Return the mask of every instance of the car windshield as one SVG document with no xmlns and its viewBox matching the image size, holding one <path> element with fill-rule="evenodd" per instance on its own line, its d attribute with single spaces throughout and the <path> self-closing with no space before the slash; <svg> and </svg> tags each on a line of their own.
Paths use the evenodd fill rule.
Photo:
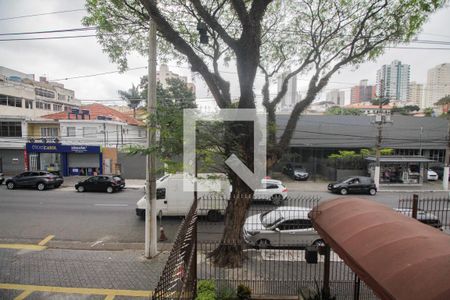
<svg viewBox="0 0 450 300">
<path fill-rule="evenodd" d="M 282 214 L 278 211 L 277 210 L 273 210 L 262 214 L 261 217 L 261 222 L 265 228 L 270 227 L 271 227 L 281 221 L 283 218 Z"/>
</svg>

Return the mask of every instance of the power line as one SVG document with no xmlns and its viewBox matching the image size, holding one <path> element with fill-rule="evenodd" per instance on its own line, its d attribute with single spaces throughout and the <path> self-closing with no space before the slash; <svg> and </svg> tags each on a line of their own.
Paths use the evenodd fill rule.
<svg viewBox="0 0 450 300">
<path fill-rule="evenodd" d="M 21 32 L 1 33 L 0 32 L 0 36 L 17 35 L 22 35 L 39 34 L 58 33 L 63 32 L 67 32 L 84 31 L 95 30 L 98 28 L 96 27 L 82 27 L 78 28 L 60 29 L 53 30 L 39 31 Z"/>
<path fill-rule="evenodd" d="M 50 80 L 52 81 L 60 81 L 74 79 L 84 78 L 93 77 L 111 74 L 118 73 L 122 72 L 120 70 L 116 70 L 114 71 L 110 71 L 99 73 L 94 74 L 82 75 L 69 77 L 54 79 Z M 147 67 L 148 66 L 144 66 L 140 67 L 136 67 L 127 69 L 125 72 L 142 69 L 146 69 Z"/>
<path fill-rule="evenodd" d="M 80 38 L 91 37 L 96 37 L 95 33 L 94 35 L 83 35 L 65 36 L 61 36 L 47 37 L 43 37 L 25 38 L 20 38 L 4 39 L 0 39 L 0 42 L 17 41 L 22 41 L 41 40 L 46 40 L 55 39 L 53 40 L 62 39 Z"/>
<path fill-rule="evenodd" d="M 17 19 L 34 17 L 38 16 L 49 15 L 58 14 L 75 12 L 82 11 L 86 11 L 85 7 L 81 9 L 66 10 L 58 11 L 48 12 L 36 14 L 25 15 L 10 17 L 0 18 L 0 21 Z"/>
</svg>

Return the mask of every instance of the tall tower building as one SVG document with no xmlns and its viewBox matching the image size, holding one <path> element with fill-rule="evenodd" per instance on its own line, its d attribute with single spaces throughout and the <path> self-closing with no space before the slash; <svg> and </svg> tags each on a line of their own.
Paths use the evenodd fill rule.
<svg viewBox="0 0 450 300">
<path fill-rule="evenodd" d="M 445 96 L 450 95 L 450 63 L 443 63 L 429 70 L 427 74 L 427 81 L 425 95 L 425 107 L 433 107 L 435 103 Z"/>
<path fill-rule="evenodd" d="M 373 85 L 368 85 L 368 81 L 366 78 L 365 80 L 361 80 L 359 85 L 352 87 L 351 92 L 351 103 L 369 102 L 370 101 L 376 98 L 376 87 Z"/>
<path fill-rule="evenodd" d="M 414 104 L 419 106 L 422 110 L 424 107 L 424 89 L 423 84 L 419 84 L 415 82 L 411 82 L 410 85 L 410 97 L 409 101 Z"/>
<path fill-rule="evenodd" d="M 408 101 L 409 99 L 410 70 L 410 65 L 404 64 L 397 60 L 394 60 L 391 64 L 387 65 L 383 65 L 377 72 L 377 80 L 376 95 L 379 97 L 384 97 L 396 101 Z"/>
<path fill-rule="evenodd" d="M 331 89 L 326 95 L 326 101 L 328 102 L 332 102 L 339 106 L 344 106 L 345 104 L 345 91 L 342 91 L 338 89 Z"/>
<path fill-rule="evenodd" d="M 295 75 L 289 79 L 288 84 L 288 88 L 286 93 L 282 99 L 281 102 L 280 107 L 281 109 L 292 108 L 297 102 L 298 95 L 297 90 L 297 76 Z M 290 72 L 283 72 L 278 78 L 278 92 L 281 91 L 282 85 L 284 80 Z"/>
</svg>

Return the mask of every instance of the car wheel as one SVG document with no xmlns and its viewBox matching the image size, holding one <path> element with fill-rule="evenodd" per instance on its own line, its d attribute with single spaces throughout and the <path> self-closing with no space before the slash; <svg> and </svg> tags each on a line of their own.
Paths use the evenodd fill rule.
<svg viewBox="0 0 450 300">
<path fill-rule="evenodd" d="M 281 205 L 283 200 L 283 199 L 282 195 L 276 194 L 278 195 L 273 195 L 271 199 L 273 204 L 277 206 Z"/>
<path fill-rule="evenodd" d="M 266 249 L 270 247 L 270 241 L 266 239 L 261 239 L 256 242 L 256 246 L 260 249 Z"/>
<path fill-rule="evenodd" d="M 44 183 L 38 183 L 37 186 L 36 186 L 39 191 L 41 191 L 45 190 L 46 186 Z"/>
<path fill-rule="evenodd" d="M 80 192 L 84 192 L 85 190 L 84 186 L 78 186 L 77 191 Z"/>
<path fill-rule="evenodd" d="M 342 188 L 340 191 L 340 194 L 343 195 L 347 195 L 348 194 L 348 190 L 346 188 Z"/>
<path fill-rule="evenodd" d="M 321 239 L 317 239 L 319 240 L 314 241 L 312 245 L 315 246 L 319 247 L 320 246 L 325 246 L 325 242 Z"/>
<path fill-rule="evenodd" d="M 113 193 L 114 192 L 114 188 L 110 186 L 108 186 L 106 190 L 107 193 Z"/>
<path fill-rule="evenodd" d="M 9 182 L 6 184 L 7 188 L 11 190 L 15 188 L 15 183 L 11 181 L 12 182 Z"/>
<path fill-rule="evenodd" d="M 370 190 L 369 188 L 369 194 L 373 196 L 376 195 L 377 192 L 375 188 L 371 188 Z"/>
<path fill-rule="evenodd" d="M 207 220 L 211 222 L 218 222 L 222 218 L 222 214 L 217 210 L 209 210 L 207 214 Z"/>
</svg>

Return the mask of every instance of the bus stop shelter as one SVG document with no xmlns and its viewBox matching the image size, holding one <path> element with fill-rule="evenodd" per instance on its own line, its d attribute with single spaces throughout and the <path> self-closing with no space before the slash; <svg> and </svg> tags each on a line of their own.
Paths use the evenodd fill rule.
<svg viewBox="0 0 450 300">
<path fill-rule="evenodd" d="M 405 216 L 382 204 L 360 198 L 353 198 L 345 197 L 321 203 L 311 215 L 314 227 L 325 241 L 340 257 L 374 292 L 381 299 L 417 300 L 422 299 L 450 299 L 450 236 L 430 226 L 423 224 L 412 218 Z"/>
</svg>

